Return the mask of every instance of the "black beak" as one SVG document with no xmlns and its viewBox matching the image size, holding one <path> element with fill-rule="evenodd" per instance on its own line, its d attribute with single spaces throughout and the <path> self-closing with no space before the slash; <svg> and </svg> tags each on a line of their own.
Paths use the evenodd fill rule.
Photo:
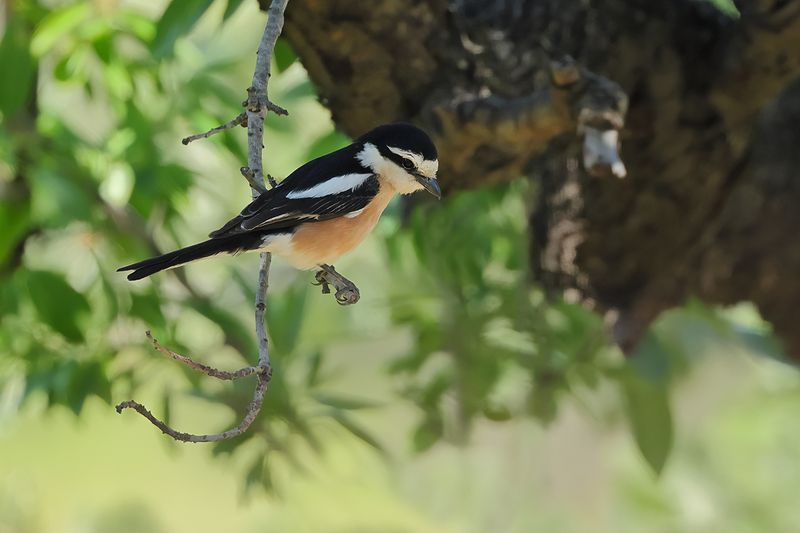
<svg viewBox="0 0 800 533">
<path fill-rule="evenodd" d="M 440 200 L 442 195 L 440 186 L 435 178 L 429 178 L 415 173 L 415 178 L 417 182 L 421 184 L 425 190 L 434 196 Z"/>
</svg>

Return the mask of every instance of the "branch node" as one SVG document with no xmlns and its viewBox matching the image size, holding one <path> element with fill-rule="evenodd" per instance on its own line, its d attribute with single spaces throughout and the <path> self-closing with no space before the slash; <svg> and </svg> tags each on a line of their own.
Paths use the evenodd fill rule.
<svg viewBox="0 0 800 533">
<path fill-rule="evenodd" d="M 263 193 L 267 190 L 263 183 L 259 182 L 254 173 L 249 167 L 245 166 L 240 168 L 240 172 L 245 178 L 252 189 L 256 191 L 259 195 Z"/>
</svg>

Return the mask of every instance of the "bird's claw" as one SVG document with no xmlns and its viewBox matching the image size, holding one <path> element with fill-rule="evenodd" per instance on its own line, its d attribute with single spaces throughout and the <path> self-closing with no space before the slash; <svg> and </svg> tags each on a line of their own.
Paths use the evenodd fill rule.
<svg viewBox="0 0 800 533">
<path fill-rule="evenodd" d="M 330 294 L 330 289 L 329 284 L 325 277 L 326 273 L 322 269 L 315 274 L 315 282 L 312 282 L 312 285 L 317 286 L 321 286 L 322 294 Z"/>
<path fill-rule="evenodd" d="M 323 295 L 331 293 L 330 285 L 333 285 L 336 290 L 334 297 L 339 305 L 351 305 L 357 303 L 360 298 L 360 294 L 359 290 L 355 284 L 337 272 L 333 266 L 327 265 L 320 265 L 321 269 L 315 274 L 315 280 L 312 284 L 317 286 L 321 286 Z"/>
</svg>

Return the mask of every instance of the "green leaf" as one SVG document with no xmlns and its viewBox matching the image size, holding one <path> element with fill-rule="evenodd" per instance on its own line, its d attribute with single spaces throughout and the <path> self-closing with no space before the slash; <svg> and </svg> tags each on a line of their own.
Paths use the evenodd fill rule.
<svg viewBox="0 0 800 533">
<path fill-rule="evenodd" d="M 259 456 L 248 470 L 245 481 L 246 487 L 250 488 L 256 485 L 260 485 L 264 487 L 265 490 L 270 491 L 273 487 L 273 480 L 265 458 Z"/>
<path fill-rule="evenodd" d="M 108 318 L 109 322 L 115 319 L 119 314 L 119 300 L 117 292 L 106 275 L 102 275 L 100 276 L 102 292 L 106 299 L 108 306 Z"/>
<path fill-rule="evenodd" d="M 306 387 L 312 387 L 318 384 L 319 380 L 319 375 L 322 362 L 322 355 L 320 351 L 317 351 L 309 357 L 309 365 L 306 376 Z"/>
<path fill-rule="evenodd" d="M 306 297 L 308 290 L 308 284 L 294 284 L 278 295 L 273 295 L 267 308 L 267 322 L 269 326 L 270 336 L 277 350 L 284 358 L 292 354 L 296 347 L 305 314 Z"/>
<path fill-rule="evenodd" d="M 483 415 L 489 420 L 497 422 L 502 422 L 510 420 L 512 418 L 512 414 L 508 406 L 491 403 L 483 407 Z"/>
<path fill-rule="evenodd" d="M 73 367 L 65 393 L 65 403 L 76 415 L 80 414 L 86 398 L 92 393 L 107 403 L 111 403 L 111 386 L 103 365 L 100 361 L 90 361 Z"/>
<path fill-rule="evenodd" d="M 0 111 L 6 118 L 19 109 L 28 100 L 36 69 L 36 62 L 29 52 L 29 36 L 22 20 L 12 17 L 8 22 L 0 46 L 0 63 L 5 80 L 0 85 Z"/>
<path fill-rule="evenodd" d="M 316 393 L 312 395 L 315 400 L 320 403 L 337 409 L 346 410 L 353 410 L 378 407 L 381 404 L 375 401 L 339 395 L 320 393 Z"/>
<path fill-rule="evenodd" d="M 142 14 L 132 10 L 121 10 L 118 15 L 118 18 L 131 33 L 144 43 L 151 43 L 156 33 L 156 28 L 154 22 Z"/>
<path fill-rule="evenodd" d="M 381 453 L 386 453 L 383 447 L 378 440 L 359 424 L 355 422 L 352 418 L 343 411 L 339 410 L 335 410 L 329 415 L 348 431 L 356 437 L 358 438 Z"/>
<path fill-rule="evenodd" d="M 166 320 L 161 309 L 159 297 L 153 292 L 149 292 L 143 294 L 131 293 L 131 307 L 128 314 L 142 319 L 148 326 L 161 329 L 166 329 Z"/>
<path fill-rule="evenodd" d="M 243 0 L 228 0 L 225 11 L 223 15 L 223 22 L 228 20 L 236 12 L 243 2 Z"/>
<path fill-rule="evenodd" d="M 429 449 L 442 438 L 444 430 L 443 419 L 437 414 L 427 416 L 423 422 L 416 430 L 413 436 L 413 450 L 419 453 Z"/>
<path fill-rule="evenodd" d="M 27 198 L 20 198 L 13 202 L 4 202 L 0 203 L 0 225 L 3 229 L 0 233 L 0 265 L 4 264 L 13 249 L 17 246 L 20 239 L 31 226 L 30 205 Z M 9 190 L 14 184 L 8 186 Z"/>
<path fill-rule="evenodd" d="M 84 340 L 84 335 L 79 325 L 83 317 L 89 314 L 90 307 L 85 297 L 73 288 L 58 274 L 46 271 L 28 271 L 26 278 L 28 290 L 33 304 L 41 320 L 72 342 L 80 342 Z"/>
<path fill-rule="evenodd" d="M 278 73 L 285 71 L 287 69 L 296 61 L 297 57 L 290 44 L 283 38 L 279 38 L 276 42 L 274 49 L 274 56 L 276 68 Z"/>
<path fill-rule="evenodd" d="M 172 0 L 159 21 L 156 28 L 156 35 L 151 46 L 154 56 L 158 59 L 162 59 L 172 54 L 176 40 L 180 37 L 189 33 L 200 18 L 206 11 L 211 4 L 213 0 Z"/>
<path fill-rule="evenodd" d="M 668 346 L 654 330 L 654 328 L 650 328 L 643 337 L 629 361 L 635 371 L 641 376 L 649 379 L 655 382 L 664 382 L 669 379 L 670 367 L 670 356 Z"/>
<path fill-rule="evenodd" d="M 1 281 L 0 286 L 0 323 L 2 323 L 2 317 L 8 316 L 16 313 L 18 309 L 19 299 L 19 288 L 17 283 L 10 282 L 6 279 L 0 278 Z"/>
<path fill-rule="evenodd" d="M 633 369 L 629 368 L 623 376 L 622 383 L 628 417 L 636 443 L 646 461 L 657 475 L 662 471 L 673 445 L 673 424 L 666 383 L 653 381 L 636 373 Z"/>
<path fill-rule="evenodd" d="M 250 432 L 239 436 L 220 441 L 213 446 L 212 455 L 217 456 L 226 455 L 230 455 L 243 444 L 247 442 L 251 439 L 254 432 Z"/>
<path fill-rule="evenodd" d="M 57 41 L 64 36 L 72 33 L 73 30 L 91 15 L 92 7 L 90 3 L 86 2 L 81 2 L 64 8 L 55 10 L 42 19 L 37 27 L 31 42 L 31 51 L 35 56 L 39 57 L 50 51 Z"/>
<path fill-rule="evenodd" d="M 769 331 L 762 331 L 752 328 L 748 328 L 737 325 L 733 325 L 733 332 L 739 344 L 749 350 L 756 354 L 781 361 L 786 361 L 786 357 L 785 352 L 779 340 Z"/>
<path fill-rule="evenodd" d="M 76 220 L 83 220 L 90 221 L 92 216 L 93 199 L 89 198 L 89 191 L 80 185 L 77 180 L 65 176 L 66 172 L 57 173 L 49 168 L 39 167 L 32 171 L 29 175 L 31 191 L 31 210 L 32 218 L 37 222 L 46 227 L 62 228 L 67 224 Z"/>
</svg>

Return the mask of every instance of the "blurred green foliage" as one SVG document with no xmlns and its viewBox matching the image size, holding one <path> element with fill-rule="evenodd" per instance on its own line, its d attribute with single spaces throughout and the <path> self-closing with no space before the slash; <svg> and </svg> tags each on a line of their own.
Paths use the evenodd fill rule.
<svg viewBox="0 0 800 533">
<path fill-rule="evenodd" d="M 198 240 L 247 201 L 247 189 L 236 171 L 245 159 L 244 131 L 231 131 L 184 149 L 178 139 L 226 121 L 238 114 L 257 37 L 231 40 L 224 30 L 242 1 L 174 0 L 161 10 L 110 3 L 16 1 L 9 3 L 0 53 L 4 77 L 0 90 L 0 387 L 24 380 L 22 393 L 1 396 L 16 408 L 39 396 L 50 407 L 65 406 L 79 416 L 90 395 L 111 403 L 145 390 L 159 369 L 175 366 L 151 353 L 141 332 L 150 328 L 165 345 L 228 368 L 255 358 L 252 318 L 254 262 L 244 259 L 224 260 L 131 285 L 114 272 L 116 266 Z M 503 187 L 455 194 L 443 202 L 395 205 L 380 223 L 370 265 L 355 265 L 350 277 L 374 291 L 361 306 L 379 305 L 390 317 L 390 327 L 406 332 L 411 342 L 388 368 L 399 397 L 419 406 L 419 420 L 408 442 L 419 453 L 442 441 L 465 444 L 477 422 L 532 417 L 544 424 L 555 421 L 563 397 L 613 383 L 625 401 L 625 415 L 643 456 L 656 472 L 663 470 L 673 444 L 671 388 L 690 369 L 700 346 L 711 342 L 750 348 L 777 358 L 779 353 L 767 329 L 750 312 L 711 310 L 696 302 L 659 320 L 635 354 L 627 361 L 608 343 L 601 317 L 577 305 L 545 295 L 530 278 L 526 219 L 537 187 L 524 181 Z M 330 350 L 337 340 L 374 338 L 364 315 L 318 302 L 325 297 L 309 287 L 309 277 L 276 269 L 267 312 L 275 369 L 265 408 L 251 432 L 216 446 L 217 455 L 245 449 L 245 483 L 271 487 L 276 459 L 303 471 L 302 451 L 321 453 L 331 424 L 381 451 L 386 443 L 353 413 L 381 407 L 358 391 L 332 392 Z M 268 119 L 266 163 L 273 174 L 283 175 L 306 160 L 344 145 L 348 139 L 336 133 L 288 43 L 279 40 L 272 97 L 293 114 L 289 119 Z M 199 399 L 230 408 L 229 422 L 246 408 L 254 384 L 248 381 L 221 386 L 183 369 L 174 379 Z M 160 413 L 171 419 L 174 386 L 164 385 L 158 394 Z M 156 430 L 131 417 L 143 432 Z"/>
</svg>

